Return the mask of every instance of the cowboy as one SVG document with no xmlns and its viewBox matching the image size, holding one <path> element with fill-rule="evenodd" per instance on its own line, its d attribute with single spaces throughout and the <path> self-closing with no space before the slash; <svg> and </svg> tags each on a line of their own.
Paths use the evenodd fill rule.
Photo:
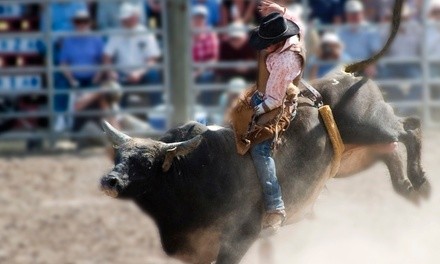
<svg viewBox="0 0 440 264">
<path fill-rule="evenodd" d="M 299 19 L 289 12 L 286 8 L 269 1 L 262 1 L 260 8 L 260 12 L 268 14 L 262 20 L 261 25 L 252 31 L 250 39 L 250 44 L 262 54 L 266 54 L 260 62 L 265 64 L 263 69 L 268 71 L 268 76 L 265 81 L 261 81 L 261 66 L 259 74 L 259 81 L 257 85 L 258 90 L 252 95 L 250 102 L 254 109 L 254 116 L 259 117 L 275 109 L 280 108 L 285 104 L 286 96 L 288 93 L 288 88 L 294 86 L 296 99 L 299 92 L 297 87 L 303 68 L 304 61 L 301 38 L 302 28 Z M 265 199 L 266 213 L 263 220 L 263 231 L 271 234 L 277 232 L 282 225 L 286 217 L 286 214 L 280 186 L 277 179 L 276 172 L 275 163 L 272 157 L 272 149 L 274 138 L 271 138 L 251 147 L 250 152 L 255 164 L 256 170 L 262 186 Z"/>
</svg>

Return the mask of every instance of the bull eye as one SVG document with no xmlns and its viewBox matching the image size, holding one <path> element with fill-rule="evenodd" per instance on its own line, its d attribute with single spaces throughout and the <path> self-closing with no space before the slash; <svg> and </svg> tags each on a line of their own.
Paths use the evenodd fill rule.
<svg viewBox="0 0 440 264">
<path fill-rule="evenodd" d="M 149 160 L 146 161 L 146 167 L 149 169 L 147 170 L 151 170 L 153 166 L 152 167 L 152 162 Z"/>
<path fill-rule="evenodd" d="M 122 159 L 121 155 L 117 152 L 115 156 L 114 163 L 116 164 L 120 164 Z"/>
</svg>

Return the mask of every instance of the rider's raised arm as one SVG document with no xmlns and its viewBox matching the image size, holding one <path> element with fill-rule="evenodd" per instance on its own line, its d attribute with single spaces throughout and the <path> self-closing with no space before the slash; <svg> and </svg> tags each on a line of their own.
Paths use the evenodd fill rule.
<svg viewBox="0 0 440 264">
<path fill-rule="evenodd" d="M 268 59 L 268 68 L 270 72 L 269 78 L 266 86 L 266 90 L 265 99 L 261 106 L 264 110 L 264 112 L 267 112 L 281 106 L 286 93 L 287 88 L 292 81 L 300 74 L 301 70 L 301 60 L 295 57 L 297 54 L 293 52 L 288 51 L 274 55 L 278 57 L 273 60 Z"/>
<path fill-rule="evenodd" d="M 305 26 L 303 22 L 303 21 L 300 16 L 287 9 L 285 6 L 284 9 L 283 17 L 297 24 L 300 29 L 300 35 L 304 35 L 305 31 Z"/>
</svg>

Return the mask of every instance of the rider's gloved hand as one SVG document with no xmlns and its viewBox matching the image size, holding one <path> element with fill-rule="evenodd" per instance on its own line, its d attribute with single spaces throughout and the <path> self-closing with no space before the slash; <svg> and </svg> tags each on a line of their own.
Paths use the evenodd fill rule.
<svg viewBox="0 0 440 264">
<path fill-rule="evenodd" d="M 263 105 L 264 104 L 260 104 L 258 105 L 254 108 L 255 112 L 255 115 L 258 116 L 259 116 L 265 113 L 265 111 Z"/>
</svg>

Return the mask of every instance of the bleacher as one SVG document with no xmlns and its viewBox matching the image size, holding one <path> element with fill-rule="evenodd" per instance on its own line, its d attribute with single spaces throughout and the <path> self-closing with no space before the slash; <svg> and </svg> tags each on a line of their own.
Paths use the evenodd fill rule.
<svg viewBox="0 0 440 264">
<path fill-rule="evenodd" d="M 44 75 L 42 71 L 27 71 L 26 69 L 44 66 L 44 56 L 41 52 L 41 44 L 39 37 L 15 37 L 11 34 L 24 33 L 39 32 L 39 6 L 36 4 L 25 5 L 21 4 L 0 4 L 0 35 L 5 33 L 5 37 L 0 38 L 0 91 L 1 95 L 0 110 L 2 114 L 17 112 L 32 112 L 46 107 L 46 97 L 40 94 L 32 94 L 32 91 L 42 90 L 44 86 Z M 17 119 L 13 117 L 5 117 L 0 119 L 1 130 L 30 130 L 43 127 L 45 122 L 43 118 L 33 117 Z M 2 68 L 15 69 L 12 71 L 1 72 Z"/>
</svg>

